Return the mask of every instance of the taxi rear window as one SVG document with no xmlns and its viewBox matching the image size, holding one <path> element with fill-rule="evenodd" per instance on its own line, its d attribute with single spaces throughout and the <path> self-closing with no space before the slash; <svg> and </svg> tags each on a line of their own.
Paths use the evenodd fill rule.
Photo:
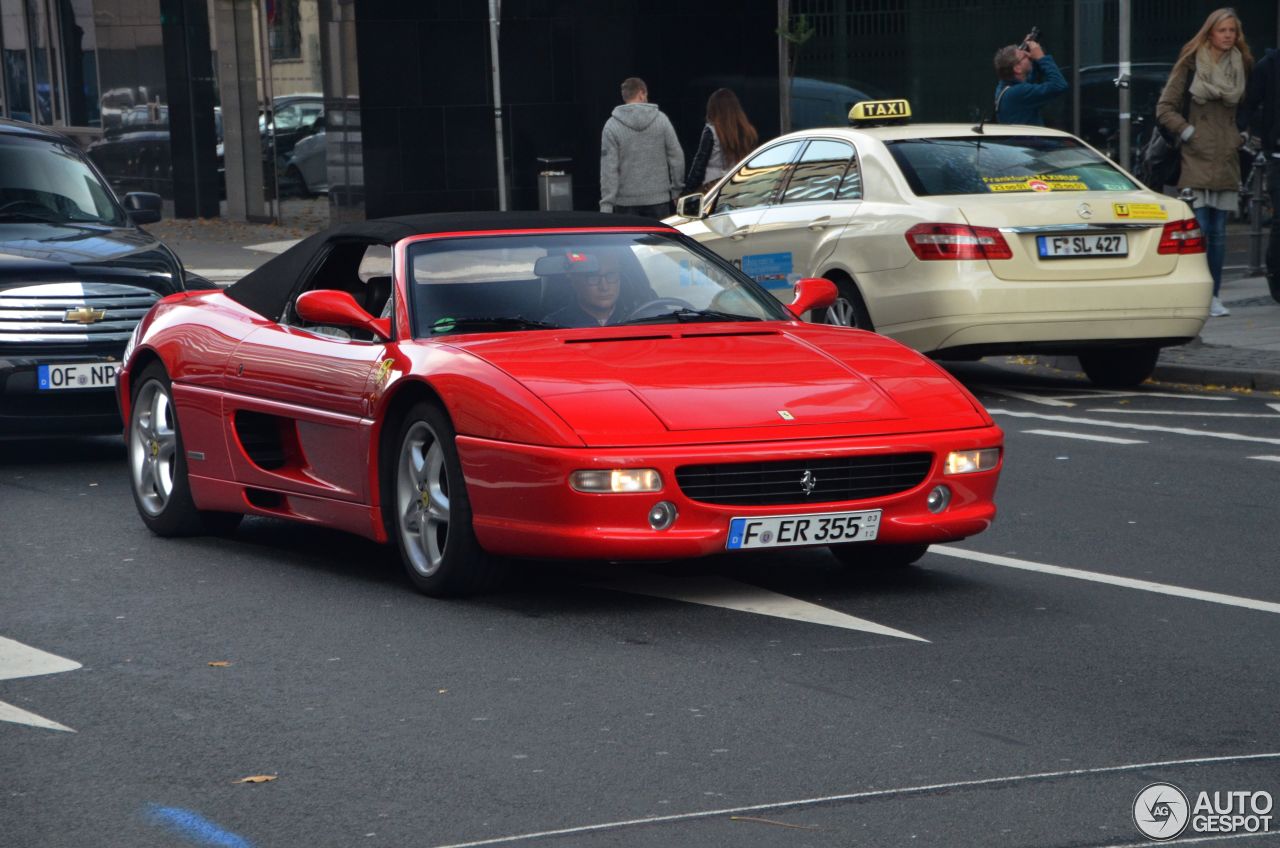
<svg viewBox="0 0 1280 848">
<path fill-rule="evenodd" d="M 889 150 L 917 196 L 1038 192 L 1105 191 L 1130 191 L 1140 188 L 1137 184 L 1096 152 L 1075 138 L 1050 136 L 967 136 L 906 139 L 886 142 Z"/>
</svg>

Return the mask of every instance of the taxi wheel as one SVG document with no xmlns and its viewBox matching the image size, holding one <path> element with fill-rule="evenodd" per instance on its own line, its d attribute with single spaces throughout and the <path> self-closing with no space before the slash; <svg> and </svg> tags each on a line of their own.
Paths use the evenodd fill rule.
<svg viewBox="0 0 1280 848">
<path fill-rule="evenodd" d="M 151 531 L 161 536 L 184 536 L 205 533 L 230 533 L 242 519 L 241 514 L 200 511 L 196 508 L 190 490 L 185 449 L 173 400 L 171 381 L 162 365 L 156 362 L 143 369 L 134 381 L 128 431 L 128 460 L 133 498 L 143 521 Z"/>
<path fill-rule="evenodd" d="M 928 549 L 929 544 L 890 544 L 852 543 L 848 544 L 828 546 L 830 551 L 843 565 L 862 568 L 896 568 L 910 566 L 924 556 Z"/>
<path fill-rule="evenodd" d="M 853 327 L 870 331 L 874 330 L 867 308 L 855 284 L 845 279 L 834 279 L 838 290 L 837 298 L 831 306 L 819 313 L 818 322 L 830 325 Z"/>
<path fill-rule="evenodd" d="M 443 597 L 467 595 L 488 587 L 496 580 L 498 562 L 480 547 L 473 530 L 471 508 L 455 444 L 456 433 L 445 411 L 436 403 L 421 400 L 408 413 L 401 424 L 388 467 L 384 467 L 384 509 L 394 511 L 387 518 L 411 584 L 419 591 L 430 596 Z"/>
<path fill-rule="evenodd" d="M 1144 382 L 1153 374 L 1159 355 L 1159 348 L 1155 347 L 1105 349 L 1079 354 L 1078 358 L 1082 369 L 1092 383 L 1101 387 L 1114 388 L 1131 388 Z"/>
</svg>

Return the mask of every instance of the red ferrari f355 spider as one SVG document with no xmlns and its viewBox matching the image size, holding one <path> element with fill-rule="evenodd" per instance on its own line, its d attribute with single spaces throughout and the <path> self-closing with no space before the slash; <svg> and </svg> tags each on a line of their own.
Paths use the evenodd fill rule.
<svg viewBox="0 0 1280 848">
<path fill-rule="evenodd" d="M 913 563 L 931 543 L 962 539 L 990 526 L 1003 436 L 976 399 L 935 363 L 895 342 L 862 330 L 804 323 L 801 314 L 830 305 L 835 286 L 821 279 L 799 281 L 795 302 L 785 307 L 736 268 L 669 227 L 651 220 L 593 213 L 477 213 L 408 217 L 337 226 L 306 239 L 223 291 L 182 292 L 159 301 L 134 332 L 118 382 L 134 497 L 144 523 L 159 535 L 181 535 L 234 527 L 243 514 L 274 516 L 334 527 L 398 545 L 411 583 L 430 595 L 460 594 L 481 587 L 505 557 L 666 560 L 765 547 L 824 546 L 847 563 Z"/>
</svg>

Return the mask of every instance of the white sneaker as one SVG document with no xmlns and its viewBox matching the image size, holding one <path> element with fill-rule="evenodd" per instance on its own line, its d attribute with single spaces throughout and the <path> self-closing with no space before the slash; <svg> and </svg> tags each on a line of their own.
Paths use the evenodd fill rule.
<svg viewBox="0 0 1280 848">
<path fill-rule="evenodd" d="M 1225 307 L 1221 301 L 1220 298 L 1216 296 L 1212 298 L 1209 315 L 1212 317 L 1220 317 L 1230 315 L 1230 310 Z"/>
</svg>

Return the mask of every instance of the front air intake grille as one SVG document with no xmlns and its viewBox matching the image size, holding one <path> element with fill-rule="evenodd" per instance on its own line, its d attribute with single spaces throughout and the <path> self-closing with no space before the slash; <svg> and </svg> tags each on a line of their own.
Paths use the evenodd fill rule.
<svg viewBox="0 0 1280 848">
<path fill-rule="evenodd" d="M 931 468 L 933 457 L 929 452 L 903 454 L 869 455 L 803 460 L 682 466 L 676 469 L 677 482 L 683 493 L 692 500 L 706 503 L 732 505 L 750 505 L 809 504 L 862 499 L 890 495 L 909 490 L 924 481 Z"/>
<path fill-rule="evenodd" d="M 100 343 L 126 344 L 137 323 L 160 297 L 155 291 L 137 286 L 111 283 L 48 283 L 18 287 L 0 291 L 0 350 L 5 344 L 46 345 Z"/>
</svg>

